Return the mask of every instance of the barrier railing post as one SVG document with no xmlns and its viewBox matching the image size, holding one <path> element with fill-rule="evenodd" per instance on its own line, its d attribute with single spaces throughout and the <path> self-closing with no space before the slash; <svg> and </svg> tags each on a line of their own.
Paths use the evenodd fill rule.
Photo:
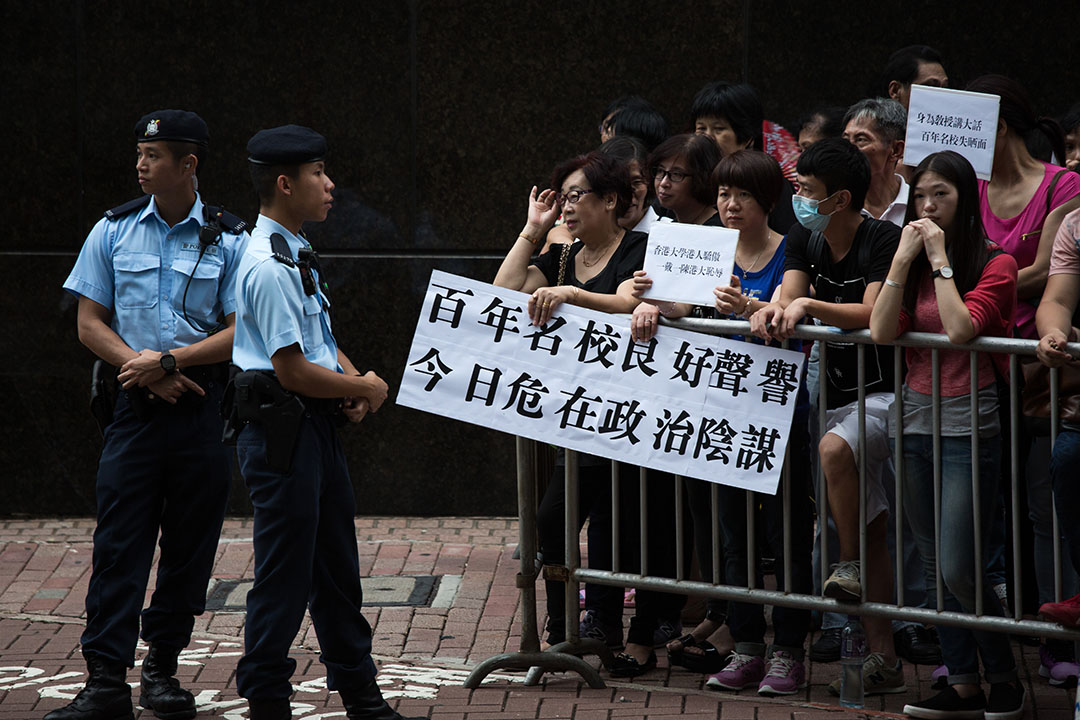
<svg viewBox="0 0 1080 720">
<path fill-rule="evenodd" d="M 980 471 L 980 439 L 979 434 L 980 424 L 978 377 L 978 354 L 971 351 L 969 368 L 970 376 L 971 454 L 971 468 L 974 558 L 975 598 L 975 614 L 980 617 L 983 613 L 984 569 L 982 550 L 983 544 L 981 502 Z"/>
<path fill-rule="evenodd" d="M 1061 533 L 1056 506 L 1056 498 L 1051 490 L 1051 505 L 1054 575 L 1054 602 L 1060 602 L 1063 598 L 1063 591 Z M 1059 372 L 1058 368 L 1051 368 L 1049 376 L 1050 390 L 1050 440 L 1051 454 L 1056 441 L 1059 429 L 1060 415 L 1058 384 Z"/>
<path fill-rule="evenodd" d="M 894 531 L 895 547 L 898 560 L 895 564 L 895 584 L 898 606 L 904 606 L 905 584 L 904 563 L 901 559 L 905 557 L 904 532 L 903 483 L 905 468 L 904 464 L 903 423 L 903 393 L 902 389 L 903 369 L 903 349 L 898 346 L 894 348 L 894 425 L 896 429 L 893 458 L 895 475 L 894 480 L 894 508 L 895 512 Z"/>
<path fill-rule="evenodd" d="M 536 609 L 537 550 L 536 513 L 537 507 L 536 442 L 519 436 L 516 440 L 517 461 L 520 570 L 515 581 L 519 590 L 522 620 L 522 637 L 519 651 L 496 655 L 481 662 L 469 675 L 463 684 L 467 688 L 477 688 L 490 673 L 500 669 L 532 669 L 526 679 L 526 685 L 535 685 L 545 670 L 576 671 L 592 688 L 603 688 L 604 684 L 596 669 L 580 657 L 558 650 L 556 645 L 546 652 L 540 652 L 539 633 Z M 576 632 L 576 597 L 572 615 L 571 606 L 566 608 L 568 627 L 573 617 Z M 610 653 L 605 646 L 608 657 Z"/>
<path fill-rule="evenodd" d="M 866 406 L 865 379 L 865 345 L 859 344 L 857 348 L 857 378 L 858 389 L 857 394 L 858 446 L 858 457 L 859 527 L 859 564 L 861 601 L 865 603 L 868 599 L 869 576 L 867 510 L 866 504 L 867 482 L 867 458 L 865 418 Z"/>
</svg>

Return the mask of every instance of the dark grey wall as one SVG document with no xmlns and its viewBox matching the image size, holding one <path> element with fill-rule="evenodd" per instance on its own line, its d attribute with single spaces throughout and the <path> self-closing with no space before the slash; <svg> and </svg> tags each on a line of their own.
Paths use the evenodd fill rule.
<svg viewBox="0 0 1080 720">
<path fill-rule="evenodd" d="M 309 125 L 328 136 L 338 203 L 327 222 L 309 233 L 324 255 L 337 306 L 336 334 L 358 365 L 377 369 L 393 386 L 399 380 L 429 272 L 434 268 L 487 280 L 523 222 L 524 197 L 532 183 L 543 183 L 553 163 L 594 145 L 599 111 L 611 98 L 634 91 L 648 97 L 681 130 L 691 95 L 707 80 L 747 78 L 761 90 L 769 117 L 784 123 L 819 103 L 845 104 L 862 97 L 890 50 L 918 41 L 942 51 L 954 85 L 988 71 L 1008 72 L 1026 83 L 1042 112 L 1057 114 L 1080 95 L 1074 44 L 1058 32 L 1075 25 L 1074 3 L 1009 5 L 1007 18 L 985 3 L 897 2 L 792 3 L 742 0 L 507 3 L 475 0 L 346 2 L 37 0 L 0 6 L 6 162 L 2 178 L 5 208 L 0 260 L 5 282 L 0 293 L 0 405 L 6 430 L 0 437 L 0 514 L 92 513 L 94 472 L 100 441 L 85 408 L 90 356 L 75 336 L 75 301 L 59 290 L 86 233 L 105 209 L 139 195 L 133 168 L 133 125 L 144 112 L 175 106 L 198 111 L 210 124 L 213 152 L 201 176 L 204 197 L 252 220 L 257 207 L 246 176 L 243 145 L 256 129 L 292 122 Z M 363 513 L 514 513 L 512 438 L 412 410 L 389 406 L 344 435 Z M 247 507 L 239 481 L 233 494 L 233 511 Z"/>
</svg>

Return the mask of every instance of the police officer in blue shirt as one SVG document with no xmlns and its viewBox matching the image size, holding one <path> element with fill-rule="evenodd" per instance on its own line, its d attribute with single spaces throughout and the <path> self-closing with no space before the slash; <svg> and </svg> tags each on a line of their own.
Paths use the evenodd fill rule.
<svg viewBox="0 0 1080 720">
<path fill-rule="evenodd" d="M 92 574 L 86 600 L 87 623 L 80 642 L 89 672 L 88 682 L 72 703 L 45 716 L 49 720 L 118 720 L 134 717 L 126 670 L 133 665 L 139 630 L 150 648 L 142 667 L 139 704 L 165 719 L 195 717 L 194 697 L 174 679 L 178 655 L 190 640 L 195 615 L 202 614 L 231 481 L 231 456 L 221 441 L 222 422 L 218 411 L 234 334 L 236 273 L 247 239 L 242 220 L 204 203 L 196 190 L 196 174 L 205 164 L 209 136 L 206 123 L 193 112 L 162 110 L 145 115 L 136 126 L 137 175 L 144 196 L 107 212 L 91 231 L 63 288 L 77 296 L 79 339 L 104 362 L 116 367 L 122 388 L 106 428 L 96 485 L 97 511 Z M 155 589 L 148 608 L 142 605 L 159 531 L 161 551 Z"/>
<path fill-rule="evenodd" d="M 290 716 L 291 675 L 296 667 L 288 652 L 308 608 L 318 635 L 329 688 L 340 693 L 348 718 L 355 720 L 396 720 L 401 717 L 386 704 L 375 681 L 376 669 L 371 658 L 371 628 L 361 611 L 362 596 L 354 521 L 355 499 L 335 421 L 360 422 L 369 411 L 376 412 L 387 397 L 387 384 L 373 372 L 360 373 L 338 346 L 332 333 L 329 293 L 317 257 L 301 232 L 302 223 L 323 221 L 331 208 L 333 184 L 325 171 L 326 140 L 309 128 L 292 125 L 257 132 L 248 145 L 251 174 L 260 202 L 260 213 L 238 273 L 237 326 L 232 362 L 242 370 L 234 379 L 233 421 L 241 424 L 236 451 L 254 508 L 255 582 L 247 597 L 245 652 L 237 668 L 237 692 L 249 700 L 249 720 L 287 720 Z"/>
</svg>

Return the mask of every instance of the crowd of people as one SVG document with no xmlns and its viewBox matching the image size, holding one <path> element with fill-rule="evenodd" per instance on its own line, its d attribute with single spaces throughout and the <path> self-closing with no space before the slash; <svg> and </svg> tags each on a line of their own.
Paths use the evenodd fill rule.
<svg viewBox="0 0 1080 720">
<path fill-rule="evenodd" d="M 970 162 L 955 151 L 934 152 L 913 167 L 903 165 L 908 104 L 913 85 L 949 87 L 942 56 L 926 45 L 897 50 L 886 65 L 877 97 L 809 112 L 791 134 L 764 118 L 759 94 L 748 84 L 710 82 L 692 99 L 686 133 L 671 135 L 665 118 L 640 96 L 620 98 L 601 113 L 599 147 L 556 166 L 548 189 L 531 188 L 525 224 L 498 271 L 494 284 L 530 294 L 529 318 L 542 326 L 565 304 L 630 315 L 633 340 L 650 341 L 664 316 L 748 319 L 746 342 L 800 344 L 792 336 L 803 322 L 870 331 L 874 345 L 806 343 L 807 363 L 788 440 L 789 557 L 784 558 L 784 508 L 779 495 L 755 497 L 759 543 L 775 558 L 778 588 L 855 603 L 866 601 L 935 607 L 941 595 L 946 610 L 1006 616 L 1021 593 L 1006 580 L 1008 514 L 1025 514 L 1041 617 L 1080 628 L 1080 595 L 1059 602 L 1054 574 L 1061 573 L 1066 597 L 1080 590 L 1080 535 L 1073 514 L 1080 505 L 1080 484 L 1067 470 L 1080 453 L 1080 407 L 1061 414 L 1056 443 L 1051 449 L 1045 407 L 1040 422 L 1037 396 L 1048 394 L 1046 367 L 1060 367 L 1063 409 L 1068 404 L 1068 374 L 1077 362 L 1065 346 L 1079 339 L 1075 318 L 1080 290 L 1080 104 L 1058 120 L 1037 115 L 1022 84 L 1001 75 L 983 75 L 965 88 L 1001 98 L 991 180 L 978 180 Z M 794 694 L 806 685 L 807 640 L 816 621 L 822 630 L 808 652 L 813 661 L 838 661 L 844 616 L 775 607 L 770 644 L 762 605 L 709 599 L 702 622 L 682 633 L 683 596 L 638 589 L 627 635 L 623 635 L 624 592 L 586 584 L 579 632 L 618 651 L 610 674 L 630 678 L 657 666 L 656 648 L 665 647 L 671 665 L 707 675 L 706 686 L 718 690 L 756 689 L 763 695 Z M 921 718 L 1022 717 L 1026 698 L 1008 636 L 999 633 L 864 617 L 870 652 L 862 668 L 866 694 L 905 692 L 901 661 L 932 665 L 935 694 L 904 706 L 908 715 Z M 673 577 L 676 565 L 695 555 L 701 580 L 736 586 L 748 585 L 746 491 L 698 480 L 683 479 L 691 530 L 685 547 L 653 542 L 648 560 L 649 574 Z M 738 229 L 733 272 L 708 306 L 647 298 L 652 281 L 642 269 L 649 230 L 664 221 Z M 1038 362 L 1025 364 L 1024 417 L 1009 413 L 1008 356 L 948 349 L 937 352 L 938 378 L 930 348 L 907 348 L 900 395 L 896 396 L 892 342 L 908 330 L 944 334 L 957 346 L 982 336 L 1038 339 Z M 588 522 L 589 565 L 603 570 L 612 567 L 610 462 L 583 454 L 580 458 L 580 519 Z M 541 553 L 555 565 L 564 557 L 562 454 L 537 513 Z M 669 537 L 675 514 L 671 475 L 647 471 L 649 537 Z M 1078 680 L 1077 649 L 1070 641 L 1042 639 L 1039 672 L 1051 685 L 1068 686 Z M 637 484 L 621 483 L 620 568 L 637 563 Z M 546 644 L 564 642 L 569 615 L 561 583 L 548 581 Z M 1021 468 L 1023 505 L 1014 507 L 1007 489 L 1014 463 Z M 1061 567 L 1054 567 L 1053 511 L 1056 505 L 1064 548 Z M 896 482 L 903 498 L 902 546 L 894 548 Z M 865 458 L 865 517 L 860 517 L 860 455 Z M 828 533 L 831 557 L 818 557 L 816 533 Z M 904 564 L 904 587 L 894 587 L 894 564 Z M 825 497 L 816 497 L 816 468 L 824 475 Z M 940 519 L 934 512 L 935 478 L 940 478 Z M 865 392 L 865 416 L 860 430 L 859 391 Z M 720 525 L 720 545 L 713 548 L 713 521 Z M 823 584 L 818 563 L 833 563 Z M 896 478 L 894 458 L 902 453 L 902 475 Z M 823 384 L 826 408 L 817 407 Z"/>
</svg>

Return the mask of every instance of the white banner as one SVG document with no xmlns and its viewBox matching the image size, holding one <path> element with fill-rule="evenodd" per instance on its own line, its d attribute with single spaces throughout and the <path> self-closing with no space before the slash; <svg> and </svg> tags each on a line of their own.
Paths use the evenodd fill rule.
<svg viewBox="0 0 1080 720">
<path fill-rule="evenodd" d="M 654 299 L 709 306 L 715 303 L 714 287 L 729 286 L 739 234 L 737 230 L 721 227 L 674 223 L 657 224 L 651 229 L 643 268 L 654 283 L 645 296 Z"/>
<path fill-rule="evenodd" d="M 438 271 L 433 271 L 397 398 L 398 404 L 584 452 L 689 477 L 775 494 L 779 480 L 804 358 L 802 353 L 664 327 L 650 343 L 632 343 L 627 318 L 563 304 L 544 327 L 531 326 L 527 313 L 528 295 Z"/>
<path fill-rule="evenodd" d="M 953 150 L 964 156 L 972 165 L 978 178 L 990 181 L 994 153 L 1000 101 L 999 96 L 930 86 L 911 85 L 903 164 L 915 167 L 930 154 L 944 150 Z"/>
</svg>

